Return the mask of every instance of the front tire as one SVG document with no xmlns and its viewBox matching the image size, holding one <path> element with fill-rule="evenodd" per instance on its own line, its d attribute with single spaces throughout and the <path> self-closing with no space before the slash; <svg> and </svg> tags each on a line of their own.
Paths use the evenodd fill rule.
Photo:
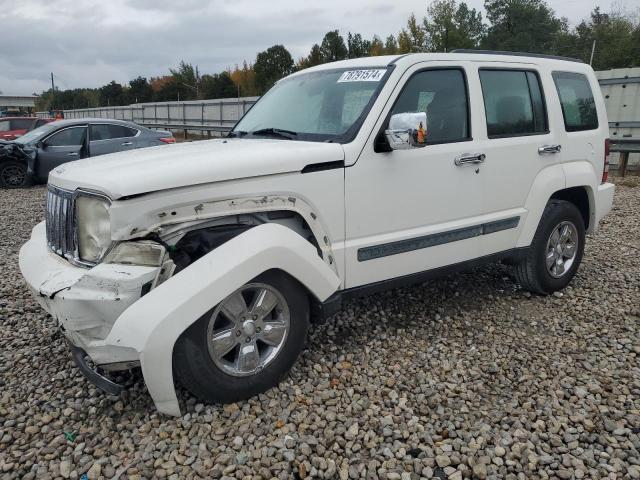
<svg viewBox="0 0 640 480">
<path fill-rule="evenodd" d="M 184 333 L 176 343 L 174 351 L 174 370 L 177 378 L 185 388 L 197 397 L 208 402 L 228 403 L 249 398 L 276 386 L 289 371 L 304 348 L 309 327 L 309 302 L 305 291 L 294 279 L 280 272 L 267 272 L 239 288 L 202 317 Z"/>
<path fill-rule="evenodd" d="M 27 166 L 23 163 L 11 160 L 0 163 L 0 187 L 7 188 L 19 188 L 29 186 L 31 183 L 28 173 Z"/>
<path fill-rule="evenodd" d="M 561 200 L 551 200 L 547 205 L 544 211 L 534 238 L 524 260 L 517 264 L 514 269 L 516 279 L 523 288 L 532 292 L 546 295 L 565 288 L 576 274 L 582 259 L 585 242 L 585 228 L 583 218 L 577 207 L 572 203 Z"/>
</svg>

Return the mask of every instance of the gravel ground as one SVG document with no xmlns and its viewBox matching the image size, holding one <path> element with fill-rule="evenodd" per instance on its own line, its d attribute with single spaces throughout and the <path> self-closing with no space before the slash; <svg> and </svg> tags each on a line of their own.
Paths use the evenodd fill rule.
<svg viewBox="0 0 640 480">
<path fill-rule="evenodd" d="M 590 237 L 579 275 L 563 293 L 548 297 L 532 296 L 516 287 L 507 267 L 499 265 L 351 302 L 342 314 L 313 329 L 309 347 L 289 378 L 278 387 L 250 401 L 224 406 L 201 405 L 185 392 L 179 393 L 188 413 L 178 420 L 157 415 L 137 371 L 124 378 L 131 388 L 118 399 L 100 393 L 78 373 L 51 319 L 32 300 L 21 279 L 17 263 L 18 249 L 42 214 L 44 188 L 0 192 L 0 250 L 0 478 L 160 478 L 382 478 L 406 480 L 417 478 L 640 478 L 640 178 L 619 182 L 613 213 L 606 218 L 599 233 Z"/>
</svg>

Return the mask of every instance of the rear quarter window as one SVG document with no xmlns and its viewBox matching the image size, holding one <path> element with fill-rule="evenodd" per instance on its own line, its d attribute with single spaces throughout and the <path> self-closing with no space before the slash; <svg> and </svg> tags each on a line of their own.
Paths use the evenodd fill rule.
<svg viewBox="0 0 640 480">
<path fill-rule="evenodd" d="M 589 82 L 586 76 L 582 74 L 569 72 L 553 72 L 552 76 L 559 96 L 563 114 L 565 129 L 568 132 L 598 129 L 598 118 L 593 95 Z"/>
</svg>

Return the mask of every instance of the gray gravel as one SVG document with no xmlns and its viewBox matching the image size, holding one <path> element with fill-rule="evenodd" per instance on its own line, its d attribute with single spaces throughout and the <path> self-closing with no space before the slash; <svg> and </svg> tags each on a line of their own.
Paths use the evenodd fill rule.
<svg viewBox="0 0 640 480">
<path fill-rule="evenodd" d="M 179 393 L 188 413 L 178 420 L 156 415 L 138 372 L 123 376 L 131 388 L 119 398 L 102 395 L 75 370 L 64 342 L 50 319 L 31 298 L 19 275 L 16 252 L 42 214 L 44 188 L 0 192 L 0 269 L 0 477 L 5 478 L 147 478 L 382 478 L 406 480 L 418 478 L 640 478 L 640 183 L 636 177 L 619 186 L 613 212 L 589 240 L 581 271 L 568 290 L 550 297 L 533 296 L 517 288 L 506 266 L 497 265 L 352 302 L 342 314 L 313 329 L 308 348 L 288 379 L 277 388 L 249 401 L 225 406 L 200 405 L 185 392 Z"/>
</svg>

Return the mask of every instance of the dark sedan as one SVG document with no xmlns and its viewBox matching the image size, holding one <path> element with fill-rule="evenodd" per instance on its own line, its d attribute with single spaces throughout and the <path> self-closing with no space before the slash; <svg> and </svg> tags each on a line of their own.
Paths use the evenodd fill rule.
<svg viewBox="0 0 640 480">
<path fill-rule="evenodd" d="M 35 183 L 45 183 L 51 170 L 64 163 L 83 158 L 96 156 L 110 153 L 176 142 L 171 132 L 152 130 L 134 123 L 120 120 L 85 118 L 84 119 L 62 120 L 50 123 L 35 129 L 10 142 L 0 142 L 0 187 L 20 187 Z"/>
</svg>

